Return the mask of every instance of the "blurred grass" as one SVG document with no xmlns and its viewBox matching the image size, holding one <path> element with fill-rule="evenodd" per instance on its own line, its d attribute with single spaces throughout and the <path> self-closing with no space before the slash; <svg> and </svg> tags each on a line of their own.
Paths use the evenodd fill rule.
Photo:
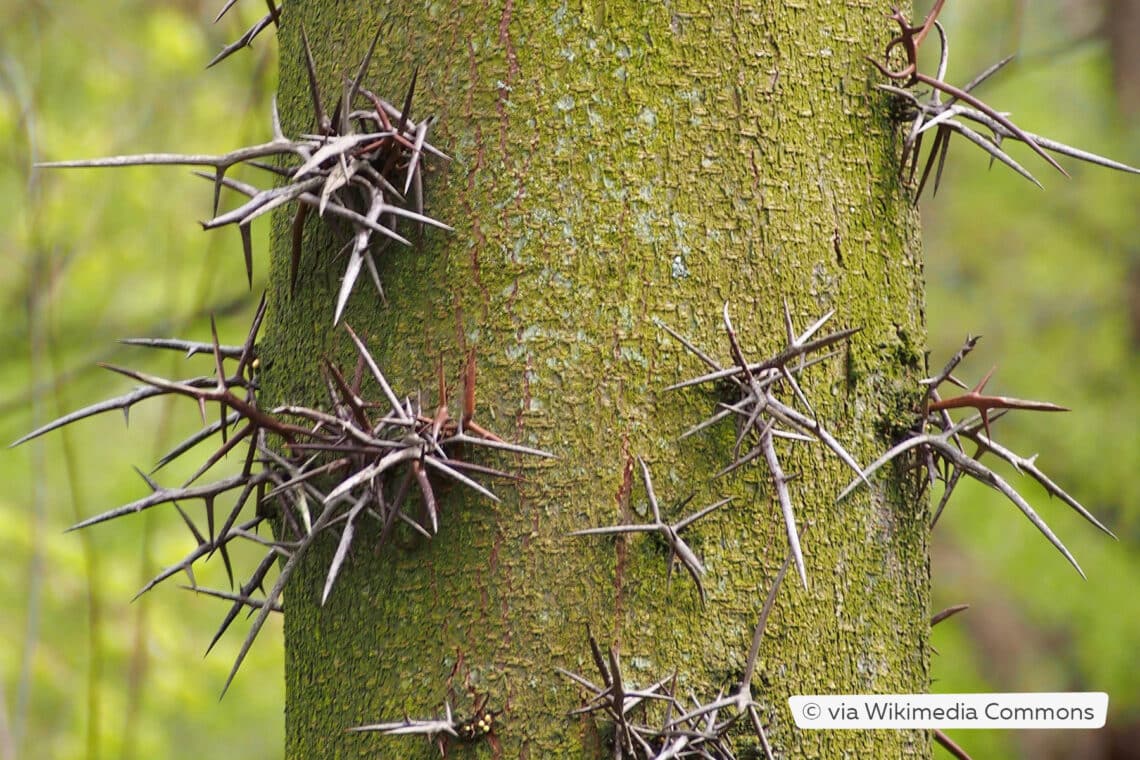
<svg viewBox="0 0 1140 760">
<path fill-rule="evenodd" d="M 986 336 L 960 375 L 973 382 L 998 363 L 990 389 L 1007 395 L 1050 400 L 1074 408 L 1070 415 L 1011 415 L 997 427 L 998 436 L 1023 454 L 1041 451 L 1040 465 L 1118 532 L 1112 543 L 1028 483 L 1025 492 L 1079 558 L 1090 578 L 1083 582 L 1012 507 L 985 489 L 962 486 L 935 533 L 932 573 L 937 607 L 968 601 L 972 609 L 935 630 L 934 689 L 942 692 L 1088 689 L 1110 692 L 1110 726 L 1140 719 L 1140 680 L 1132 660 L 1140 645 L 1140 532 L 1139 339 L 1129 321 L 1128 283 L 1140 264 L 1136 227 L 1140 180 L 1068 161 L 1072 181 L 1051 173 L 1025 150 L 1014 152 L 1049 188 L 1041 193 L 964 143 L 955 143 L 939 196 L 924 202 L 932 366 L 940 366 L 969 332 Z M 254 305 L 233 230 L 204 234 L 196 224 L 209 210 L 210 188 L 178 169 L 36 172 L 31 161 L 163 150 L 218 152 L 266 137 L 275 66 L 271 34 L 210 72 L 203 64 L 262 12 L 254 3 L 212 28 L 219 1 L 62 3 L 0 1 L 0 198 L 10 214 L 0 229 L 0 290 L 4 319 L 0 326 L 0 437 L 10 441 L 59 414 L 132 387 L 93 365 L 99 359 L 170 375 L 206 371 L 179 358 L 123 348 L 114 339 L 134 335 L 208 336 L 208 313 L 216 310 L 223 342 L 240 340 Z M 129 603 L 144 581 L 188 548 L 182 526 L 148 513 L 109 529 L 62 533 L 79 518 L 146 494 L 131 465 L 145 466 L 197 424 L 192 403 L 136 408 L 128 436 L 118 416 L 89 420 L 0 456 L 0 547 L 0 637 L 13 644 L 0 650 L 0 758 L 280 757 L 283 732 L 282 656 L 278 626 L 263 634 L 224 702 L 216 699 L 243 632 L 239 625 L 204 662 L 200 654 L 224 608 L 168 586 Z M 1094 38 L 1079 43 L 1097 23 L 1093 3 L 948 3 L 944 17 L 953 46 L 949 81 L 959 82 L 1018 47 L 1021 59 L 980 93 L 1028 129 L 1135 164 L 1140 162 L 1137 128 L 1115 112 L 1107 48 Z M 1087 757 L 1098 740 L 1075 732 L 971 732 L 954 735 L 976 757 Z M 255 278 L 265 276 L 265 228 L 255 227 Z"/>
</svg>

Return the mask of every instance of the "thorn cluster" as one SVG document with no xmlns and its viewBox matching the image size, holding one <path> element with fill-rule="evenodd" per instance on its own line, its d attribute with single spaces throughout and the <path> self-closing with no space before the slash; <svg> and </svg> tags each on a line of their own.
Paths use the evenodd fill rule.
<svg viewBox="0 0 1140 760">
<path fill-rule="evenodd" d="M 359 523 L 367 517 L 380 526 L 379 543 L 386 541 L 399 521 L 429 539 L 439 528 L 439 509 L 431 476 L 444 477 L 493 500 L 499 498 L 470 476 L 516 477 L 459 457 L 476 446 L 550 458 L 546 452 L 506 442 L 474 422 L 475 376 L 474 353 L 466 358 L 464 411 L 458 420 L 450 415 L 440 369 L 440 403 L 430 416 L 421 411 L 420 401 L 396 396 L 362 340 L 345 325 L 359 355 L 355 375 L 350 383 L 331 362 L 325 362 L 329 410 L 291 405 L 265 410 L 257 403 L 257 335 L 265 313 L 264 297 L 242 346 L 221 346 L 214 328 L 212 344 L 169 339 L 134 339 L 126 342 L 152 348 L 185 350 L 189 356 L 209 352 L 214 360 L 214 375 L 173 381 L 118 367 L 106 367 L 144 384 L 130 393 L 77 410 L 20 438 L 14 446 L 76 421 L 115 409 L 128 411 L 142 400 L 168 394 L 193 398 L 202 413 L 203 427 L 160 459 L 156 471 L 208 439 L 220 436 L 221 443 L 180 487 L 162 488 L 144 473 L 151 495 L 81 521 L 74 530 L 172 503 L 196 541 L 196 547 L 145 585 L 140 594 L 183 570 L 193 590 L 230 601 L 232 605 L 208 648 L 214 645 L 244 607 L 257 613 L 226 683 L 227 688 L 270 612 L 281 611 L 282 595 L 298 562 L 321 533 L 339 534 L 337 548 L 328 568 L 321 603 L 326 601 L 348 555 Z M 233 590 L 235 578 L 228 548 L 238 538 L 257 544 L 267 553 L 235 593 L 198 587 L 193 567 L 216 553 L 221 555 Z M 208 484 L 198 484 L 200 478 L 244 442 L 242 471 Z M 365 368 L 383 391 L 383 401 L 370 401 L 361 397 Z M 231 509 L 218 529 L 214 502 L 228 494 L 237 494 Z M 205 530 L 179 504 L 199 500 L 205 508 Z M 274 520 L 277 539 L 265 539 L 255 532 L 265 520 Z M 414 481 L 422 500 L 422 511 L 408 507 Z M 218 403 L 218 421 L 205 425 L 207 404 Z M 283 560 L 275 583 L 265 592 L 266 577 Z M 336 484 L 325 492 L 316 483 L 331 475 Z M 254 515 L 241 517 L 253 496 Z"/>
<path fill-rule="evenodd" d="M 268 13 L 252 25 L 243 35 L 233 42 L 227 45 L 206 65 L 210 68 L 244 47 L 250 46 L 254 38 L 270 24 L 279 25 L 282 12 L 282 7 L 278 5 L 272 0 L 265 0 L 268 8 Z M 214 23 L 218 22 L 236 4 L 238 0 L 228 0 L 215 17 Z"/>
<path fill-rule="evenodd" d="M 429 415 L 423 411 L 419 400 L 397 397 L 362 340 L 346 325 L 347 330 L 360 355 L 354 382 L 348 384 L 331 363 L 327 363 L 329 396 L 333 413 L 294 406 L 279 407 L 274 413 L 301 418 L 313 424 L 310 440 L 289 445 L 293 453 L 339 457 L 323 464 L 322 471 L 339 473 L 340 481 L 323 499 L 325 506 L 346 498 L 359 505 L 355 511 L 366 509 L 382 523 L 381 542 L 386 540 L 399 520 L 428 539 L 438 531 L 439 517 L 438 504 L 429 472 L 448 478 L 498 503 L 499 497 L 465 473 L 517 479 L 509 473 L 460 459 L 458 455 L 473 445 L 545 458 L 553 457 L 545 451 L 509 443 L 474 422 L 475 390 L 475 354 L 468 354 L 465 378 L 465 407 L 459 420 L 451 416 L 441 368 L 438 407 Z M 327 598 L 351 539 L 350 528 L 355 517 L 352 513 L 332 564 L 321 601 Z M 386 402 L 368 402 L 359 397 L 365 367 L 383 391 Z M 423 518 L 406 513 L 406 507 L 413 480 L 422 498 Z M 374 410 L 386 406 L 388 411 L 378 415 Z"/>
<path fill-rule="evenodd" d="M 938 375 L 922 381 L 926 391 L 919 418 L 903 439 L 859 474 L 837 498 L 842 499 L 882 467 L 901 455 L 914 450 L 926 475 L 923 484 L 941 481 L 945 484 L 944 492 L 935 510 L 932 523 L 936 523 L 955 488 L 963 476 L 967 476 L 1001 493 L 1021 511 L 1025 516 L 1075 568 L 1084 578 L 1084 572 L 1070 552 L 1020 493 L 1004 478 L 979 460 L 989 452 L 1038 482 L 1050 496 L 1057 497 L 1104 533 L 1116 537 L 1078 501 L 1062 489 L 1040 470 L 1035 463 L 1036 456 L 1022 457 L 994 440 L 990 428 L 992 423 L 1011 410 L 1059 412 L 1068 410 L 1051 403 L 983 394 L 993 369 L 971 390 L 958 396 L 942 399 L 938 389 L 947 381 L 965 390 L 965 385 L 953 375 L 954 370 L 976 345 L 979 337 L 970 337 Z M 972 408 L 978 413 L 956 424 L 951 418 L 948 409 Z M 965 452 L 964 443 L 972 443 L 976 448 L 972 455 Z"/>
<path fill-rule="evenodd" d="M 604 658 L 596 640 L 587 628 L 587 636 L 593 661 L 604 686 L 598 686 L 580 674 L 558 668 L 559 673 L 585 689 L 591 696 L 584 706 L 573 711 L 569 715 L 600 713 L 609 715 L 615 726 L 615 757 L 658 760 L 673 758 L 709 758 L 730 760 L 736 757 L 728 740 L 727 731 L 746 713 L 766 759 L 773 760 L 773 754 L 751 690 L 764 632 L 777 595 L 792 561 L 790 552 L 770 585 L 753 634 L 746 665 L 738 685 L 727 697 L 722 690 L 712 702 L 702 703 L 691 694 L 687 704 L 682 703 L 675 697 L 676 673 L 643 689 L 630 689 L 624 685 L 617 648 L 611 648 L 608 659 Z M 650 725 L 644 714 L 651 703 L 661 707 L 660 725 Z M 722 722 L 718 717 L 719 711 L 726 708 L 734 713 Z M 630 721 L 634 712 L 644 720 Z"/>
<path fill-rule="evenodd" d="M 661 518 L 660 509 L 648 468 L 644 461 L 638 457 L 647 495 L 654 521 L 646 524 L 626 524 L 573 531 L 570 535 L 610 535 L 645 532 L 659 534 L 669 547 L 667 563 L 667 578 L 670 578 L 675 560 L 680 562 L 692 578 L 697 587 L 702 604 L 705 600 L 705 593 L 700 577 L 705 573 L 705 569 L 699 558 L 680 536 L 680 532 L 699 519 L 731 501 L 731 496 L 718 501 L 673 524 L 665 523 Z M 683 508 L 694 497 L 690 496 L 679 505 Z"/>
<path fill-rule="evenodd" d="M 334 324 L 338 324 L 361 270 L 366 267 L 382 301 L 384 294 L 374 257 L 391 241 L 411 245 L 396 229 L 399 218 L 448 230 L 453 228 L 423 214 L 423 153 L 428 153 L 445 160 L 450 159 L 426 141 L 432 118 L 416 122 L 410 118 L 416 78 L 414 73 L 401 109 L 381 99 L 361 85 L 380 35 L 378 31 L 354 78 L 348 81 L 330 118 L 324 111 L 308 40 L 302 32 L 317 133 L 291 139 L 284 137 L 274 102 L 271 141 L 221 155 L 143 154 L 39 164 L 46 168 L 107 167 L 158 165 L 210 167 L 213 173 L 194 172 L 214 183 L 213 217 L 201 224 L 206 230 L 236 224 L 241 236 L 247 277 L 252 287 L 252 223 L 257 217 L 290 203 L 297 205 L 292 228 L 290 287 L 296 286 L 304 224 L 311 210 L 347 222 L 353 229 L 349 256 L 334 312 Z M 229 168 L 243 164 L 268 172 L 281 181 L 264 190 L 226 177 Z M 218 213 L 223 186 L 249 198 L 228 212 Z"/>
<path fill-rule="evenodd" d="M 748 363 L 730 319 L 726 302 L 722 314 L 734 364 L 726 369 L 666 324 L 659 325 L 714 371 L 707 374 L 670 386 L 669 390 L 710 382 L 726 381 L 732 384 L 736 397 L 732 403 L 720 403 L 715 414 L 682 434 L 683 439 L 726 418 L 734 418 L 739 422 L 732 462 L 718 473 L 718 478 L 762 457 L 772 477 L 785 524 L 789 547 L 802 583 L 808 585 L 788 484 L 795 477 L 785 474 L 778 457 L 775 442 L 777 438 L 795 441 L 820 441 L 857 474 L 862 469 L 847 451 L 819 422 L 796 377 L 804 368 L 835 355 L 834 351 L 809 359 L 810 355 L 847 339 L 860 328 L 848 328 L 813 339 L 835 312 L 829 312 L 801 333 L 796 335 L 786 302 L 784 312 L 787 347 L 775 355 L 757 363 Z M 786 390 L 793 396 L 786 403 L 779 395 Z M 797 401 L 806 411 L 796 408 Z M 744 451 L 746 442 L 752 447 Z"/>
<path fill-rule="evenodd" d="M 1025 131 L 1012 122 L 1007 114 L 997 111 L 973 95 L 972 91 L 1011 61 L 1013 56 L 1006 57 L 985 70 L 964 86 L 958 87 L 944 81 L 948 60 L 948 42 L 946 33 L 937 19 L 945 0 L 937 0 L 921 26 L 912 26 L 897 8 L 888 17 L 899 25 L 900 33 L 887 44 L 882 61 L 868 59 L 893 84 L 879 84 L 878 88 L 894 95 L 903 107 L 904 119 L 911 124 L 905 141 L 899 175 L 913 179 L 919 161 L 924 134 L 936 128 L 934 140 L 921 176 L 916 194 L 916 203 L 935 165 L 934 193 L 939 186 L 951 135 L 956 133 L 988 153 L 992 160 L 997 159 L 1034 184 L 1041 186 L 1035 177 L 1002 149 L 1003 140 L 1010 139 L 1022 142 L 1063 175 L 1069 175 L 1047 151 L 1117 170 L 1140 174 L 1140 169 Z M 938 32 L 941 44 L 939 65 L 934 77 L 917 69 L 918 50 L 932 28 Z M 896 49 L 902 49 L 907 63 L 900 69 L 890 69 L 891 54 Z M 916 92 L 916 84 L 931 87 L 929 93 Z M 978 127 L 990 133 L 983 135 Z"/>
<path fill-rule="evenodd" d="M 604 658 L 595 637 L 587 631 L 592 657 L 602 682 L 599 686 L 580 674 L 559 668 L 558 672 L 591 694 L 585 705 L 571 712 L 570 716 L 603 713 L 612 720 L 614 728 L 614 757 L 641 760 L 665 760 L 669 758 L 713 758 L 719 760 L 731 760 L 735 757 L 727 736 L 729 730 L 753 704 L 748 696 L 725 696 L 723 691 L 712 701 L 704 704 L 690 694 L 688 700 L 676 696 L 676 672 L 644 688 L 634 687 L 626 682 L 621 670 L 619 654 L 615 644 Z M 722 719 L 721 711 L 730 709 L 733 715 Z"/>
<path fill-rule="evenodd" d="M 378 723 L 354 727 L 346 730 L 356 733 L 375 732 L 388 736 L 422 735 L 435 742 L 443 758 L 447 758 L 449 742 L 454 741 L 472 743 L 485 739 L 495 743 L 494 733 L 501 711 L 487 709 L 485 697 L 476 704 L 472 717 L 464 719 L 455 718 L 449 701 L 444 701 L 445 717 L 423 720 L 412 719 L 406 716 L 402 721 Z"/>
</svg>

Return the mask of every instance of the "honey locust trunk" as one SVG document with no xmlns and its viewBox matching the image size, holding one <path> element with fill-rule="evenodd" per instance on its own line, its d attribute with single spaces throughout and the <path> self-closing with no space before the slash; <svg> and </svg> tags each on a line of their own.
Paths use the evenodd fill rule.
<svg viewBox="0 0 1140 760">
<path fill-rule="evenodd" d="M 399 395 L 419 393 L 425 410 L 436 408 L 441 365 L 453 415 L 462 407 L 462 369 L 471 350 L 479 364 L 476 421 L 506 439 L 553 452 L 554 461 L 472 450 L 471 460 L 522 475 L 520 482 L 485 480 L 501 503 L 439 481 L 440 528 L 429 542 L 408 531 L 374 552 L 376 529 L 360 534 L 326 605 L 319 602 L 335 540 L 308 558 L 286 598 L 287 757 L 438 757 L 439 749 L 421 737 L 345 732 L 361 724 L 442 717 L 448 701 L 457 720 L 495 710 L 493 735 L 447 743 L 451 757 L 610 758 L 613 723 L 603 714 L 569 717 L 588 691 L 555 669 L 563 668 L 601 685 L 587 639 L 588 625 L 604 653 L 615 648 L 626 688 L 644 687 L 676 673 L 676 692 L 708 702 L 740 680 L 762 602 L 789 548 L 765 456 L 718 480 L 711 477 L 733 460 L 735 428 L 728 419 L 680 442 L 677 436 L 715 411 L 716 386 L 664 390 L 707 369 L 657 325 L 661 320 L 728 366 L 732 361 L 720 314 L 727 300 L 743 351 L 754 361 L 785 348 L 784 301 L 798 332 L 833 308 L 829 328 L 861 327 L 837 355 L 803 372 L 799 382 L 818 419 L 862 465 L 884 449 L 912 407 L 924 349 L 922 270 L 915 214 L 896 177 L 897 135 L 863 56 L 880 52 L 892 30 L 876 4 L 830 3 L 451 2 L 451 3 L 290 2 L 282 21 L 279 105 L 286 135 L 315 132 L 300 33 L 308 32 L 327 114 L 381 27 L 365 88 L 398 105 L 418 70 L 413 116 L 435 115 L 431 141 L 454 160 L 427 159 L 425 211 L 455 227 L 453 234 L 429 228 L 414 249 L 391 244 L 376 256 L 388 303 L 362 278 L 343 317 L 366 342 Z M 815 732 L 796 729 L 786 703 L 789 694 L 922 692 L 928 684 L 927 508 L 900 469 L 836 504 L 852 473 L 824 444 L 775 441 L 802 539 L 808 589 L 790 572 L 768 624 L 751 690 L 777 757 L 926 757 L 929 743 L 920 732 Z M 306 220 L 296 291 L 289 294 L 292 219 L 277 219 L 263 381 L 270 402 L 327 403 L 321 360 L 354 366 L 353 344 L 332 319 L 352 230 L 321 222 Z M 636 457 L 644 458 L 667 524 L 729 495 L 734 500 L 686 528 L 682 536 L 704 567 L 705 606 L 684 567 L 667 577 L 668 545 L 649 534 L 568 536 L 581 528 L 653 521 Z M 744 719 L 731 736 L 739 757 L 759 743 Z"/>
</svg>

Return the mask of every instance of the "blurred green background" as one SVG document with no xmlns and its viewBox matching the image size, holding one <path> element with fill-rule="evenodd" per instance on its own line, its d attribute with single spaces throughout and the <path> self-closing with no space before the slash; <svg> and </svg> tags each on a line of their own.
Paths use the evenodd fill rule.
<svg viewBox="0 0 1140 760">
<path fill-rule="evenodd" d="M 96 360 L 125 365 L 176 378 L 209 373 L 211 359 L 121 346 L 115 339 L 136 336 L 177 336 L 208 341 L 210 312 L 217 312 L 222 342 L 242 342 L 265 275 L 266 226 L 253 228 L 259 264 L 251 297 L 235 230 L 206 233 L 196 224 L 210 212 L 211 185 L 176 167 L 46 173 L 31 169 L 32 160 L 151 151 L 219 152 L 267 138 L 270 97 L 277 83 L 273 30 L 221 66 L 203 72 L 204 63 L 264 13 L 264 4 L 241 3 L 216 26 L 210 23 L 222 2 L 31 2 L 4 0 L 0 4 L 0 187 L 5 222 L 0 225 L 3 363 L 0 367 L 0 439 L 5 443 L 69 410 L 130 389 L 135 384 L 96 367 Z M 217 699 L 246 628 L 240 619 L 209 656 L 202 658 L 226 605 L 176 588 L 183 576 L 132 603 L 131 598 L 150 577 L 192 548 L 184 527 L 158 511 L 78 533 L 62 532 L 80 518 L 145 495 L 147 488 L 131 466 L 146 470 L 165 451 L 201 425 L 193 403 L 143 403 L 131 413 L 129 434 L 119 413 L 92 419 L 0 455 L 0 639 L 0 758 L 281 758 L 283 743 L 283 663 L 279 620 L 272 621 L 224 701 Z M 197 579 L 204 585 L 225 586 L 220 564 Z M 173 483 L 190 474 L 175 467 L 160 480 Z"/>
<path fill-rule="evenodd" d="M 999 165 L 987 170 L 988 156 L 964 141 L 952 142 L 942 189 L 923 203 L 931 366 L 939 369 L 969 333 L 985 336 L 957 375 L 971 386 L 997 364 L 988 392 L 1057 403 L 1074 410 L 1064 415 L 1013 413 L 995 425 L 995 437 L 1024 456 L 1040 453 L 1037 464 L 1115 531 L 1120 540 L 1114 543 L 1032 482 L 1004 470 L 1075 555 L 1089 577 L 1085 582 L 1003 496 L 970 482 L 959 488 L 934 533 L 932 569 L 935 609 L 968 602 L 971 610 L 934 628 L 934 692 L 1091 690 L 1110 694 L 1108 725 L 1104 731 L 958 731 L 949 733 L 975 758 L 1140 758 L 1140 551 L 1140 283 L 1140 178 L 1069 160 L 1060 161 L 1073 176 L 1068 181 L 1019 144 L 1008 150 L 1047 187 L 1043 192 Z M 982 99 L 1012 116 L 1024 129 L 1140 166 L 1140 3 L 1133 1 L 972 2 L 949 0 L 942 15 L 950 40 L 949 82 L 961 84 L 1004 55 L 1017 51 L 1019 59 L 976 92 Z"/>
<path fill-rule="evenodd" d="M 1013 507 L 985 488 L 962 485 L 935 533 L 932 568 L 936 609 L 966 601 L 972 609 L 935 629 L 935 691 L 1099 690 L 1110 693 L 1109 727 L 1099 732 L 951 732 L 975 758 L 1128 758 L 1140 743 L 1140 593 L 1140 434 L 1140 179 L 1064 160 L 1073 177 L 1068 182 L 1016 145 L 1010 149 L 1049 189 L 1042 193 L 963 142 L 956 142 L 937 198 L 924 200 L 931 366 L 940 367 L 969 333 L 985 336 L 959 375 L 972 383 L 997 363 L 992 392 L 1052 401 L 1075 409 L 1069 415 L 1010 415 L 994 433 L 1025 456 L 1040 451 L 1039 465 L 1114 529 L 1121 541 L 1108 540 L 1030 483 L 1015 481 L 1074 552 L 1090 578 L 1083 582 Z M 276 64 L 272 30 L 219 67 L 203 72 L 203 63 L 265 12 L 261 3 L 242 3 L 217 26 L 209 24 L 222 1 L 64 3 L 0 0 L 0 184 L 3 299 L 0 440 L 9 441 L 67 411 L 128 389 L 131 384 L 93 366 L 101 360 L 177 377 L 208 372 L 208 361 L 127 348 L 114 342 L 124 336 L 208 337 L 208 314 L 217 313 L 222 342 L 240 343 L 252 311 L 236 231 L 203 232 L 196 223 L 209 212 L 210 186 L 175 168 L 37 173 L 31 161 L 163 150 L 218 152 L 266 139 Z M 81 532 L 62 533 L 74 521 L 146 493 L 132 466 L 145 467 L 199 425 L 193 405 L 157 403 L 134 410 L 128 436 L 118 414 L 90 420 L 0 455 L 0 637 L 0 758 L 114 758 L 281 757 L 284 730 L 280 623 L 270 623 L 223 702 L 217 698 L 245 629 L 239 623 L 203 661 L 201 654 L 223 612 L 222 604 L 167 586 L 130 603 L 145 581 L 189 548 L 183 526 L 158 512 Z M 1140 165 L 1140 2 L 1136 0 L 973 1 L 950 0 L 942 16 L 953 44 L 948 81 L 961 83 L 1008 52 L 1020 59 L 979 93 L 1026 129 Z M 255 295 L 262 289 L 267 229 L 255 226 Z M 223 584 L 218 567 L 198 579 L 205 585 Z"/>
</svg>

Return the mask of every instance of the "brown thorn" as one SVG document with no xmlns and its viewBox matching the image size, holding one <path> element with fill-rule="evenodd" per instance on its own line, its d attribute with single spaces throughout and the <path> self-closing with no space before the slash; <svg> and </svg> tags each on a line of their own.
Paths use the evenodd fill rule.
<svg viewBox="0 0 1140 760">
<path fill-rule="evenodd" d="M 291 237 L 290 282 L 290 295 L 294 294 L 296 285 L 303 240 L 304 224 L 309 212 L 309 206 L 305 204 L 299 204 L 292 223 Z"/>
<path fill-rule="evenodd" d="M 956 614 L 969 609 L 969 604 L 958 604 L 947 608 L 939 612 L 930 618 L 930 623 L 931 627 L 935 626 Z"/>
<path fill-rule="evenodd" d="M 938 729 L 933 729 L 934 740 L 958 760 L 972 760 L 969 754 L 954 742 L 942 731 Z"/>
<path fill-rule="evenodd" d="M 462 420 L 464 427 L 471 426 L 474 414 L 476 401 L 476 371 L 475 348 L 468 350 L 464 379 L 464 400 Z M 483 430 L 480 434 L 486 437 L 493 437 Z"/>
</svg>

